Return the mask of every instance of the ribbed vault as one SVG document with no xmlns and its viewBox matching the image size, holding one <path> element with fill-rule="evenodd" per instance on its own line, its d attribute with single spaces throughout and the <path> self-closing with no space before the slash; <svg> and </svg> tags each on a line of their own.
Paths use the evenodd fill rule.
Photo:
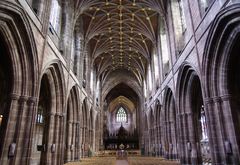
<svg viewBox="0 0 240 165">
<path fill-rule="evenodd" d="M 98 76 L 105 77 L 111 72 L 117 70 L 126 70 L 132 73 L 136 76 L 137 81 L 141 82 L 146 72 L 146 67 L 151 57 L 151 51 L 155 48 L 157 38 L 156 36 L 158 28 L 158 19 L 163 7 L 162 2 L 157 0 L 151 0 L 147 1 L 143 0 L 84 0 L 76 2 L 76 5 L 79 9 L 77 15 L 79 15 L 78 19 L 82 19 L 83 25 L 84 37 L 86 42 L 85 46 L 90 50 L 90 55 L 93 60 L 92 63 L 96 69 Z"/>
<path fill-rule="evenodd" d="M 135 108 L 135 106 L 132 102 L 132 101 L 127 98 L 123 96 L 120 96 L 118 97 L 111 102 L 109 106 L 109 111 L 111 112 L 118 108 L 120 107 L 118 106 L 122 106 L 127 108 L 130 112 L 134 112 Z"/>
<path fill-rule="evenodd" d="M 122 96 L 126 98 L 132 102 L 136 107 L 138 102 L 139 97 L 135 91 L 130 87 L 127 85 L 123 83 L 120 83 L 110 90 L 105 98 L 105 99 L 109 105 L 113 100 L 114 100 L 120 96 Z"/>
</svg>

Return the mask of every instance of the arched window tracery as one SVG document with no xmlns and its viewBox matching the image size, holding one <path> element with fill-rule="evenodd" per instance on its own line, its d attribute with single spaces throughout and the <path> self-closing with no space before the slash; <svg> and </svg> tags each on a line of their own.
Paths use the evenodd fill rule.
<svg viewBox="0 0 240 165">
<path fill-rule="evenodd" d="M 116 122 L 127 122 L 127 114 L 123 107 L 120 107 L 117 112 L 116 117 Z"/>
</svg>

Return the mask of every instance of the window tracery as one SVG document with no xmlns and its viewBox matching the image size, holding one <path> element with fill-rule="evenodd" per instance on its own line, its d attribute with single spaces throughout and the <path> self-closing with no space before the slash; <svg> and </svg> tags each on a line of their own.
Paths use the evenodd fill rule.
<svg viewBox="0 0 240 165">
<path fill-rule="evenodd" d="M 120 107 L 118 111 L 117 110 L 116 118 L 116 122 L 127 122 L 127 114 L 123 107 Z"/>
</svg>

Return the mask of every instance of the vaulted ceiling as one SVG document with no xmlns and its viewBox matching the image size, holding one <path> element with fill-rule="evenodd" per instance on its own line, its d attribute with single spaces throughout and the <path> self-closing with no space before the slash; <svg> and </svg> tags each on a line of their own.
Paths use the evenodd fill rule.
<svg viewBox="0 0 240 165">
<path fill-rule="evenodd" d="M 163 4 L 164 0 L 76 0 L 76 20 L 81 27 L 85 42 L 84 46 L 88 52 L 91 59 L 91 64 L 96 71 L 97 76 L 102 83 L 102 90 L 103 98 L 112 109 L 121 105 L 133 109 L 137 108 L 142 94 L 143 81 L 146 75 L 147 67 L 150 62 L 153 51 L 157 46 L 157 36 L 159 29 L 159 25 L 160 17 L 165 16 Z"/>
<path fill-rule="evenodd" d="M 141 83 L 146 73 L 146 68 L 151 56 L 152 51 L 156 44 L 156 36 L 158 29 L 158 21 L 162 8 L 161 1 L 157 0 L 82 0 L 76 2 L 79 7 L 79 15 L 82 21 L 85 40 L 87 43 L 90 54 L 93 60 L 92 63 L 96 69 L 97 75 L 105 79 L 112 72 L 120 70 L 130 74 L 132 76 L 140 83 Z"/>
<path fill-rule="evenodd" d="M 109 104 L 109 111 L 112 112 L 117 109 L 121 106 L 125 107 L 127 109 L 131 112 L 133 113 L 136 109 L 135 110 L 135 106 L 132 101 L 127 98 L 123 96 L 120 96 L 116 98 Z"/>
</svg>

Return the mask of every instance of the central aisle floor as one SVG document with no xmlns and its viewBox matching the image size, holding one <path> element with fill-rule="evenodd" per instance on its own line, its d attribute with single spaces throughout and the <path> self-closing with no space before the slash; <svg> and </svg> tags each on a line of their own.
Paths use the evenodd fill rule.
<svg viewBox="0 0 240 165">
<path fill-rule="evenodd" d="M 116 165 L 128 165 L 128 161 L 126 160 L 116 160 Z"/>
</svg>

